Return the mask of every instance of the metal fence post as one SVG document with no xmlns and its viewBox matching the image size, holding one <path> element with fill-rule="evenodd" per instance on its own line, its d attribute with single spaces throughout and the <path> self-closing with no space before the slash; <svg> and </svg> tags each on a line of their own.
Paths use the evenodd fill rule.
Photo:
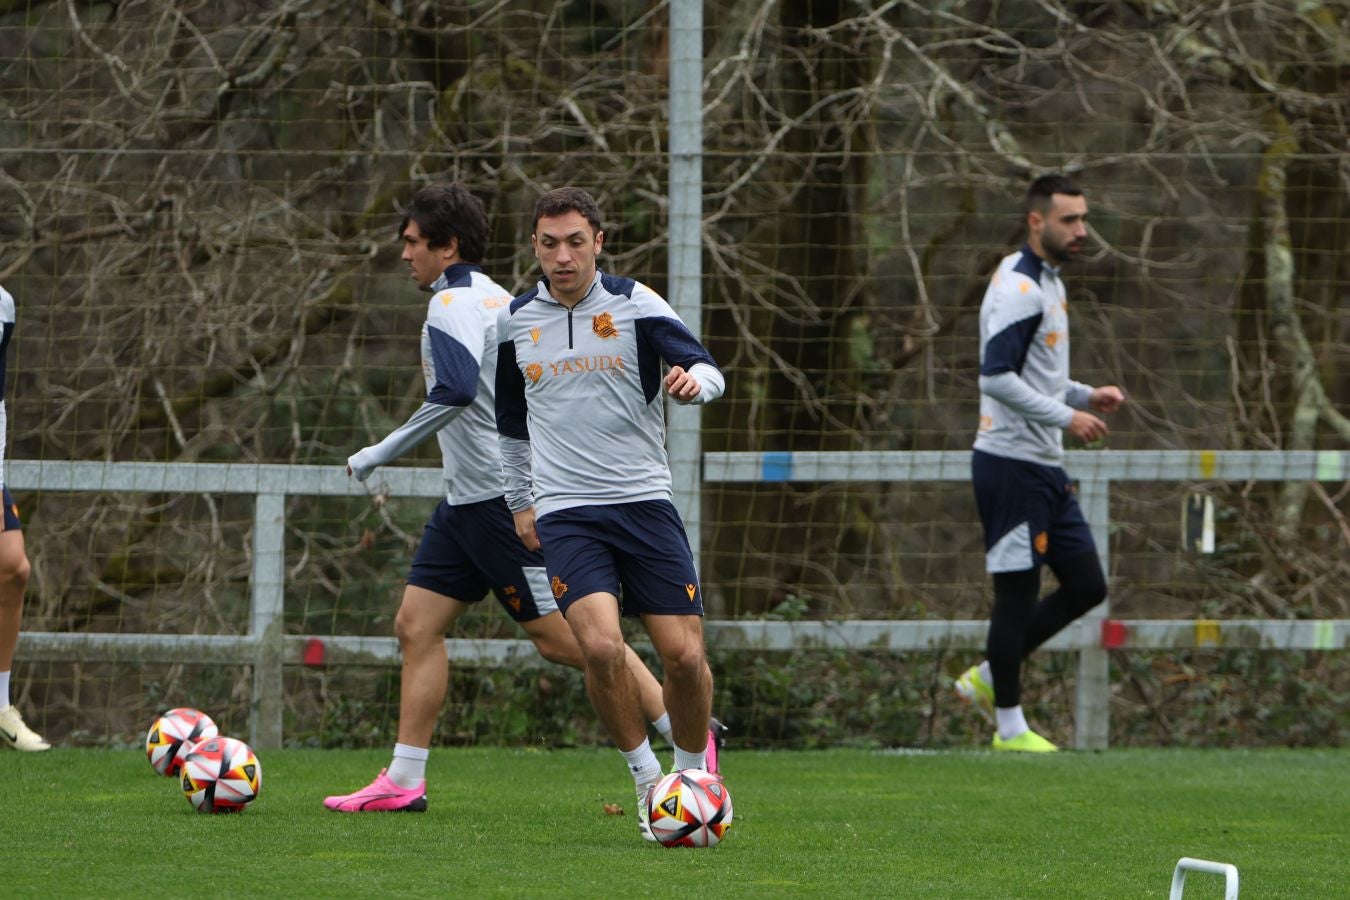
<svg viewBox="0 0 1350 900">
<path fill-rule="evenodd" d="M 264 493 L 256 495 L 252 548 L 252 567 L 249 633 L 254 645 L 250 730 L 250 744 L 256 749 L 280 747 L 282 742 L 283 679 L 284 636 L 283 632 L 285 495 Z"/>
<path fill-rule="evenodd" d="M 668 264 L 668 301 L 696 337 L 701 333 L 702 108 L 703 60 L 703 12 L 701 0 L 675 0 L 670 4 L 669 147 L 668 182 L 669 213 Z M 700 558 L 701 508 L 701 407 L 667 403 L 668 452 L 673 484 L 674 502 L 683 517 L 696 568 Z"/>
<path fill-rule="evenodd" d="M 1082 618 L 1079 626 L 1093 643 L 1078 652 L 1075 716 L 1075 747 L 1080 750 L 1105 749 L 1109 742 L 1109 707 L 1110 693 L 1108 652 L 1099 645 L 1103 622 L 1109 615 L 1109 592 L 1107 599 Z M 1079 502 L 1092 533 L 1109 586 L 1110 480 L 1102 478 L 1079 480 Z"/>
</svg>

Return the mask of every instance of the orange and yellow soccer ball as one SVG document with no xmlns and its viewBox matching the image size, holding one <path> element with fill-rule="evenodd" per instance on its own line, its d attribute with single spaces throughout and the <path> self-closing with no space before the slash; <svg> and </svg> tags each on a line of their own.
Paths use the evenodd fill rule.
<svg viewBox="0 0 1350 900">
<path fill-rule="evenodd" d="M 650 830 L 660 843 L 668 847 L 713 847 L 721 842 L 732 824 L 733 810 L 731 798 L 721 777 L 695 768 L 671 773 L 663 778 L 650 793 Z"/>
<path fill-rule="evenodd" d="M 225 736 L 218 736 L 200 742 L 185 756 L 181 772 L 181 787 L 184 795 L 194 808 L 203 813 L 223 813 L 240 811 L 257 798 L 260 792 L 262 780 L 261 765 L 253 750 L 241 740 Z"/>
<path fill-rule="evenodd" d="M 147 757 L 155 771 L 162 775 L 177 776 L 180 772 L 184 758 L 197 742 L 217 736 L 219 728 L 207 714 L 193 708 L 174 708 L 164 713 L 153 722 L 147 733 L 145 746 Z"/>
</svg>

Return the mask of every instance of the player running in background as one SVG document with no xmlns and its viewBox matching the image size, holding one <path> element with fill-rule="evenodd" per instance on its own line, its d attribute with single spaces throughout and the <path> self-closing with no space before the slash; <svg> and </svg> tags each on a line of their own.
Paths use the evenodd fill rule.
<svg viewBox="0 0 1350 900">
<path fill-rule="evenodd" d="M 664 692 L 674 735 L 675 769 L 716 768 L 715 741 L 707 739 L 713 684 L 704 646 L 702 595 L 683 524 L 672 502 L 672 480 L 665 448 L 664 395 L 680 403 L 707 403 L 723 394 L 724 378 L 709 354 L 665 300 L 645 285 L 597 269 L 604 236 L 596 203 L 583 189 L 563 188 L 546 193 L 536 204 L 531 242 L 544 276 L 534 289 L 515 299 L 500 317 L 498 327 L 497 420 L 507 478 L 507 502 L 526 547 L 543 548 L 553 595 L 581 645 L 591 703 L 628 763 L 637 789 L 640 833 L 651 841 L 646 796 L 662 774 L 641 722 L 638 686 L 624 660 L 621 615 L 640 616 L 664 667 Z M 663 378 L 662 359 L 671 367 Z"/>
<path fill-rule="evenodd" d="M 1058 748 L 1028 727 L 1020 702 L 1021 663 L 1032 651 L 1105 598 L 1106 584 L 1095 544 L 1062 464 L 1062 431 L 1089 443 L 1107 435 L 1107 424 L 1090 412 L 1115 412 L 1124 401 L 1123 391 L 1113 385 L 1095 388 L 1070 380 L 1067 302 L 1059 268 L 1076 257 L 1086 241 L 1087 203 L 1080 188 L 1063 175 L 1045 175 L 1032 182 L 1026 197 L 1028 244 L 1000 262 L 983 299 L 980 315 L 980 423 L 972 460 L 973 486 L 985 536 L 986 566 L 994 582 L 994 601 L 987 641 L 987 660 L 963 673 L 955 682 L 956 692 L 994 720 L 998 730 L 992 742 L 995 750 L 1050 752 Z M 1041 566 L 1048 563 L 1060 587 L 1038 601 Z"/>
<path fill-rule="evenodd" d="M 550 595 L 541 554 L 523 548 L 503 499 L 503 481 L 492 405 L 497 349 L 496 318 L 511 296 L 483 273 L 478 264 L 487 249 L 488 223 L 482 204 L 459 185 L 432 185 L 417 191 L 399 229 L 404 259 L 418 288 L 433 293 L 421 335 L 421 354 L 427 397 L 409 419 L 376 445 L 359 450 L 348 460 L 348 472 L 363 483 L 378 466 L 390 463 L 435 433 L 441 448 L 447 494 L 429 519 L 411 567 L 395 624 L 403 659 L 398 736 L 390 765 L 369 786 L 350 795 L 326 797 L 324 805 L 338 811 L 423 811 L 426 807 L 425 768 L 435 724 L 449 686 L 445 634 L 468 607 L 492 591 L 505 611 L 522 627 L 544 659 L 581 669 L 583 656 Z M 671 737 L 659 682 L 626 644 L 618 653 L 636 685 L 643 712 L 668 741 Z"/>
<path fill-rule="evenodd" d="M 0 516 L 0 740 L 17 750 L 32 752 L 50 750 L 50 745 L 26 725 L 18 709 L 12 705 L 11 672 L 20 629 L 25 591 L 30 571 L 18 509 L 7 487 L 3 483 L 7 416 L 4 398 L 7 350 L 16 324 L 16 307 L 14 298 L 0 286 L 0 492 L 4 508 Z"/>
</svg>

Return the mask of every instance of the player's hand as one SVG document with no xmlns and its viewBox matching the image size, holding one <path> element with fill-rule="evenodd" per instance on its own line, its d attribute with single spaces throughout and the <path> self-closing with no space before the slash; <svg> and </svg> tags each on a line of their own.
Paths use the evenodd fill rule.
<svg viewBox="0 0 1350 900">
<path fill-rule="evenodd" d="M 347 474 L 352 477 L 356 478 L 358 482 L 364 483 L 370 476 L 377 467 L 373 466 L 362 465 L 359 460 L 361 454 L 359 453 L 349 457 L 347 464 Z"/>
<path fill-rule="evenodd" d="M 1109 430 L 1105 422 L 1090 413 L 1082 411 L 1075 411 L 1071 422 L 1066 429 L 1073 436 L 1085 443 L 1090 443 L 1104 438 Z"/>
<path fill-rule="evenodd" d="M 667 393 L 678 402 L 688 402 L 697 397 L 701 390 L 701 384 L 680 366 L 673 366 L 666 376 L 665 385 Z"/>
<path fill-rule="evenodd" d="M 535 508 L 531 506 L 513 514 L 516 533 L 527 550 L 536 551 L 541 550 L 541 544 L 538 538 L 535 525 Z"/>
<path fill-rule="evenodd" d="M 1119 410 L 1125 399 L 1123 391 L 1113 384 L 1094 389 L 1089 400 L 1089 404 L 1094 411 L 1102 413 L 1111 413 Z"/>
</svg>

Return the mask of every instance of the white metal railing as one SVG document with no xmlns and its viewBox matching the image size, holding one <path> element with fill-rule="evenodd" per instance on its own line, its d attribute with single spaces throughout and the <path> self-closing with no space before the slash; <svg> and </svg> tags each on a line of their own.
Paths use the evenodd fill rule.
<svg viewBox="0 0 1350 900">
<path fill-rule="evenodd" d="M 1350 471 L 1350 453 L 1335 451 L 1099 451 L 1067 452 L 1065 468 L 1079 482 L 1078 499 L 1093 534 L 1104 569 L 1109 573 L 1109 494 L 1112 481 L 1228 481 L 1251 480 L 1288 481 L 1344 481 Z M 1218 644 L 1231 634 L 1258 635 L 1258 644 L 1275 649 L 1275 641 L 1294 637 L 1278 628 L 1268 632 L 1261 622 L 1226 623 L 1132 622 L 1109 626 L 1109 598 L 1047 645 L 1050 649 L 1072 649 L 1078 652 L 1075 710 L 1075 739 L 1078 749 L 1106 748 L 1109 736 L 1109 650 L 1117 646 L 1161 648 Z M 970 451 L 843 451 L 839 452 L 705 453 L 703 478 L 705 482 L 786 482 L 969 481 Z M 1277 645 L 1283 649 L 1343 649 L 1350 640 L 1350 620 L 1323 622 L 1310 645 L 1292 643 Z M 982 650 L 986 623 L 947 623 L 973 628 L 978 637 L 969 647 Z"/>
<path fill-rule="evenodd" d="M 25 659 L 98 662 L 215 662 L 253 667 L 250 742 L 262 749 L 282 744 L 283 669 L 320 656 L 327 665 L 397 665 L 400 656 L 395 638 L 284 635 L 283 631 L 285 504 L 287 495 L 362 496 L 375 491 L 391 496 L 437 498 L 443 489 L 439 468 L 383 468 L 368 486 L 352 481 L 340 467 L 245 464 L 175 464 L 9 460 L 7 484 L 21 491 L 247 494 L 255 495 L 249 631 L 239 635 L 24 632 L 17 653 Z M 1350 620 L 1292 621 L 1252 620 L 1112 620 L 1106 603 L 1047 643 L 1047 649 L 1079 653 L 1075 742 L 1081 749 L 1107 746 L 1108 648 L 1154 649 L 1225 646 L 1276 649 L 1344 650 L 1350 647 Z M 1079 497 L 1105 563 L 1108 551 L 1109 489 L 1111 481 L 1291 480 L 1341 481 L 1350 469 L 1350 454 L 1335 452 L 1157 451 L 1070 452 L 1066 466 L 1079 480 Z M 983 620 L 915 621 L 707 621 L 708 646 L 717 649 L 849 649 L 901 652 L 983 648 L 987 626 Z M 969 479 L 969 452 L 704 453 L 703 482 L 842 481 L 963 481 Z M 536 664 L 540 660 L 529 640 L 447 639 L 451 660 L 472 665 Z"/>
</svg>

